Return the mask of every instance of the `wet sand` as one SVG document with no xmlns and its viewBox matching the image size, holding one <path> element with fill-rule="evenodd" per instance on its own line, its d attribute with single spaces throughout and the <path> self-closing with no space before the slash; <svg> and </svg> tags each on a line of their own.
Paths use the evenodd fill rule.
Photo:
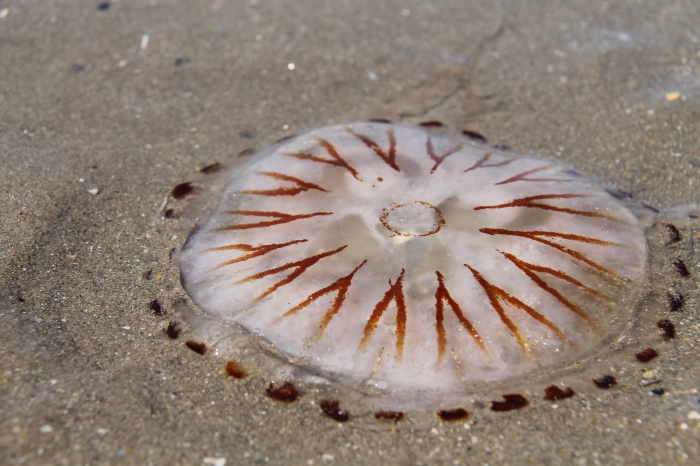
<svg viewBox="0 0 700 466">
<path fill-rule="evenodd" d="M 0 184 L 2 188 L 0 239 L 0 462 L 7 464 L 220 464 L 389 464 L 693 464 L 700 459 L 700 375 L 697 300 L 698 254 L 691 248 L 683 254 L 692 277 L 682 283 L 686 305 L 670 316 L 678 332 L 675 342 L 658 345 L 660 357 L 644 365 L 633 361 L 617 374 L 618 386 L 553 404 L 528 391 L 529 408 L 497 415 L 476 410 L 467 422 L 439 423 L 425 430 L 371 430 L 344 425 L 325 416 L 309 396 L 289 405 L 265 397 L 266 374 L 235 380 L 224 375 L 223 362 L 164 340 L 162 331 L 177 315 L 172 303 L 185 295 L 174 258 L 193 224 L 190 219 L 165 219 L 160 206 L 182 211 L 182 204 L 166 196 L 182 181 L 207 179 L 195 170 L 215 161 L 231 165 L 239 152 L 316 126 L 372 116 L 413 123 L 440 119 L 450 131 L 473 130 L 514 151 L 562 161 L 659 209 L 699 201 L 700 6 L 694 1 L 562 2 L 434 2 L 208 1 L 18 2 L 0 1 Z M 148 304 L 158 298 L 169 314 L 157 317 Z M 651 388 L 664 388 L 664 395 L 652 395 Z"/>
</svg>

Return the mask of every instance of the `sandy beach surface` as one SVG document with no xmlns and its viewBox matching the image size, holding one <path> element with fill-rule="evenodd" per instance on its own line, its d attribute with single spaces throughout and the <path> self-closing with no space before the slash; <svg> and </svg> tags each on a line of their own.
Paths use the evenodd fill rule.
<svg viewBox="0 0 700 466">
<path fill-rule="evenodd" d="M 697 230 L 684 230 L 690 245 L 682 254 L 691 276 L 680 284 L 686 305 L 669 316 L 678 331 L 674 341 L 656 345 L 661 356 L 644 365 L 633 360 L 615 373 L 619 383 L 611 390 L 589 391 L 555 404 L 530 391 L 528 408 L 500 414 L 474 408 L 468 421 L 438 422 L 421 429 L 368 428 L 339 423 L 323 414 L 311 396 L 286 405 L 265 396 L 268 374 L 254 373 L 241 381 L 225 376 L 221 359 L 200 355 L 163 337 L 163 330 L 178 314 L 172 303 L 185 296 L 175 259 L 194 221 L 164 218 L 162 207 L 180 212 L 183 204 L 167 195 L 181 181 L 208 182 L 197 169 L 216 161 L 231 166 L 242 149 L 264 147 L 279 138 L 325 124 L 377 116 L 410 123 L 440 119 L 449 131 L 473 130 L 514 151 L 566 163 L 658 209 L 700 201 L 700 3 L 694 0 L 446 1 L 136 0 L 132 1 L 0 0 L 0 464 L 332 465 L 337 464 L 636 464 L 671 465 L 700 463 L 700 383 Z M 158 317 L 148 304 L 157 299 L 169 314 Z"/>
</svg>

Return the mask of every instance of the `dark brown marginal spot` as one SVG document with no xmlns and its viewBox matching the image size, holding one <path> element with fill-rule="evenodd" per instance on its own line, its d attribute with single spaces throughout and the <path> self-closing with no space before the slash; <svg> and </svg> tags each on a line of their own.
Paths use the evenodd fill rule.
<svg viewBox="0 0 700 466">
<path fill-rule="evenodd" d="M 238 153 L 237 156 L 242 157 L 244 157 L 252 155 L 256 153 L 256 149 L 252 148 L 246 148 Z"/>
<path fill-rule="evenodd" d="M 657 357 L 659 355 L 657 351 L 652 348 L 646 348 L 646 349 L 640 352 L 635 355 L 637 359 L 641 362 L 646 363 L 652 360 Z"/>
<path fill-rule="evenodd" d="M 366 121 L 377 123 L 390 124 L 393 122 L 391 120 L 380 118 L 371 118 Z"/>
<path fill-rule="evenodd" d="M 197 191 L 196 187 L 190 182 L 185 182 L 175 186 L 171 191 L 171 195 L 174 199 L 179 200 L 195 195 Z"/>
<path fill-rule="evenodd" d="M 663 330 L 662 336 L 665 340 L 669 340 L 674 339 L 676 335 L 676 331 L 675 326 L 669 319 L 664 319 L 657 322 L 657 327 Z"/>
<path fill-rule="evenodd" d="M 689 271 L 684 263 L 681 259 L 676 259 L 673 261 L 673 265 L 678 275 L 684 278 L 686 278 L 690 276 L 691 275 Z"/>
<path fill-rule="evenodd" d="M 424 127 L 430 128 L 443 127 L 444 125 L 443 123 L 437 120 L 428 120 L 430 121 L 426 121 L 419 123 L 419 126 Z"/>
<path fill-rule="evenodd" d="M 668 224 L 664 225 L 666 226 L 668 233 L 670 243 L 674 243 L 679 241 L 683 238 L 682 237 L 680 233 L 676 227 L 672 224 Z"/>
<path fill-rule="evenodd" d="M 497 412 L 502 412 L 514 410 L 523 408 L 529 405 L 528 400 L 523 396 L 519 394 L 506 394 L 501 397 L 506 401 L 492 401 L 490 410 Z"/>
<path fill-rule="evenodd" d="M 464 129 L 466 130 L 462 130 L 462 134 L 473 140 L 480 141 L 478 142 L 486 143 L 487 139 L 481 134 L 477 132 Z"/>
<path fill-rule="evenodd" d="M 545 388 L 545 394 L 543 399 L 549 401 L 553 401 L 565 399 L 570 398 L 574 396 L 574 391 L 571 387 L 567 387 L 563 390 L 554 384 L 550 386 Z"/>
<path fill-rule="evenodd" d="M 667 295 L 667 300 L 668 306 L 670 311 L 674 312 L 678 311 L 683 307 L 685 300 L 683 296 L 680 292 L 668 292 Z"/>
<path fill-rule="evenodd" d="M 201 355 L 205 355 L 207 352 L 208 348 L 206 344 L 202 342 L 198 342 L 194 340 L 188 340 L 184 345 L 193 351 Z"/>
<path fill-rule="evenodd" d="M 153 312 L 154 316 L 163 316 L 167 315 L 167 312 L 163 307 L 162 305 L 157 299 L 150 302 L 149 307 Z"/>
<path fill-rule="evenodd" d="M 660 210 L 659 210 L 654 207 L 644 203 L 641 203 L 642 206 L 650 210 L 655 213 L 660 213 Z"/>
<path fill-rule="evenodd" d="M 179 322 L 175 321 L 171 321 L 166 329 L 163 330 L 170 339 L 177 339 L 180 335 L 182 331 L 182 326 Z"/>
<path fill-rule="evenodd" d="M 600 389 L 608 389 L 613 387 L 617 385 L 617 381 L 615 377 L 611 375 L 605 375 L 597 379 L 593 379 L 593 383 Z"/>
<path fill-rule="evenodd" d="M 442 420 L 448 422 L 453 422 L 469 418 L 469 412 L 462 408 L 457 408 L 450 410 L 442 410 L 437 413 L 437 416 Z"/>
<path fill-rule="evenodd" d="M 375 419 L 381 422 L 392 422 L 397 423 L 404 418 L 404 412 L 386 411 L 381 411 L 374 414 Z"/>
<path fill-rule="evenodd" d="M 224 169 L 225 168 L 222 164 L 218 162 L 214 162 L 200 169 L 197 170 L 200 172 L 206 174 L 211 174 L 216 173 Z"/>
<path fill-rule="evenodd" d="M 297 136 L 295 135 L 297 134 L 292 134 L 280 138 L 274 141 L 274 144 L 278 144 L 289 140 Z"/>
<path fill-rule="evenodd" d="M 175 212 L 174 209 L 170 208 L 168 209 L 166 209 L 164 213 L 164 217 L 167 219 L 179 219 L 180 217 L 180 215 Z"/>
<path fill-rule="evenodd" d="M 339 422 L 347 422 L 350 417 L 350 413 L 347 411 L 340 408 L 340 402 L 336 400 L 329 399 L 320 401 L 319 405 L 325 414 L 331 418 Z"/>
<path fill-rule="evenodd" d="M 271 398 L 277 401 L 284 402 L 288 403 L 296 401 L 299 397 L 299 392 L 292 382 L 287 381 L 277 386 L 273 383 L 270 384 L 266 390 L 267 395 Z"/>
<path fill-rule="evenodd" d="M 238 379 L 243 379 L 248 375 L 246 370 L 238 363 L 230 359 L 226 364 L 225 368 L 227 375 L 233 378 Z"/>
</svg>

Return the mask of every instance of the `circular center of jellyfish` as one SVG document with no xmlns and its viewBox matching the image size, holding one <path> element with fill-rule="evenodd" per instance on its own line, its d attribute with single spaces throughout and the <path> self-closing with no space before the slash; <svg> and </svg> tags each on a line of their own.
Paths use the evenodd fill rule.
<svg viewBox="0 0 700 466">
<path fill-rule="evenodd" d="M 396 235 L 401 236 L 428 236 L 437 233 L 445 223 L 440 210 L 436 207 L 424 201 L 415 201 L 411 203 L 392 205 L 383 209 L 380 221 L 385 227 Z"/>
</svg>

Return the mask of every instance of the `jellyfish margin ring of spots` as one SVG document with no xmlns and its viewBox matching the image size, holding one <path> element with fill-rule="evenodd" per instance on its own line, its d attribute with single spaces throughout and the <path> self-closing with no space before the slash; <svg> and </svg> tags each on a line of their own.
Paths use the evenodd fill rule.
<svg viewBox="0 0 700 466">
<path fill-rule="evenodd" d="M 591 378 L 609 377 L 610 360 L 621 360 L 642 346 L 663 343 L 663 286 L 650 287 L 649 275 L 668 272 L 663 227 L 671 216 L 681 229 L 690 228 L 689 209 L 677 209 L 664 216 L 557 163 L 503 151 L 436 130 L 379 122 L 356 122 L 323 127 L 285 140 L 246 158 L 224 174 L 226 183 L 215 191 L 179 255 L 181 282 L 197 311 L 186 339 L 191 349 L 195 342 L 238 365 L 269 373 L 274 386 L 295 387 L 331 401 L 325 414 L 343 419 L 377 413 L 432 412 L 447 421 L 473 399 L 491 400 L 491 411 L 518 409 L 529 403 L 519 392 L 547 389 L 544 399 L 566 398 L 585 365 Z"/>
</svg>

